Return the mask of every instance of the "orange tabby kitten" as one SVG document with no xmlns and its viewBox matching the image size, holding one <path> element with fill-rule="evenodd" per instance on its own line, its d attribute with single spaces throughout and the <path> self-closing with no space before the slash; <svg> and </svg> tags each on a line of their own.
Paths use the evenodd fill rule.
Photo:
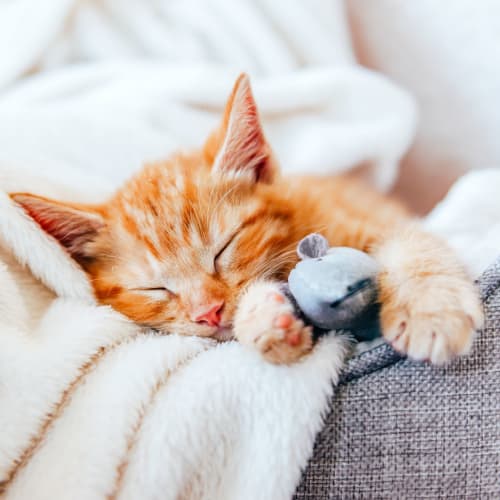
<svg viewBox="0 0 500 500">
<path fill-rule="evenodd" d="M 384 267 L 380 277 L 381 323 L 384 336 L 396 349 L 417 359 L 429 359 L 438 364 L 469 350 L 474 330 L 482 325 L 482 313 L 476 290 L 450 249 L 435 237 L 423 232 L 398 205 L 348 178 L 280 177 L 272 152 L 263 134 L 248 77 L 243 74 L 237 81 L 227 104 L 221 126 L 210 136 L 202 149 L 175 155 L 166 161 L 147 165 L 104 204 L 95 206 L 59 202 L 30 194 L 18 193 L 11 195 L 43 229 L 59 241 L 88 274 L 99 302 L 110 305 L 137 323 L 168 332 L 211 337 L 228 337 L 233 331 L 239 341 L 258 350 L 270 361 L 280 363 L 294 361 L 312 348 L 311 331 L 293 313 L 292 306 L 279 290 L 278 280 L 284 280 L 297 260 L 295 248 L 298 241 L 311 231 L 323 232 L 332 246 L 350 246 L 371 252 Z"/>
</svg>

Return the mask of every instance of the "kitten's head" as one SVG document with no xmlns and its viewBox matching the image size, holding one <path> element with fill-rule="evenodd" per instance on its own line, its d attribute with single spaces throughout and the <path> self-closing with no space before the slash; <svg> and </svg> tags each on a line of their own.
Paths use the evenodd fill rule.
<svg viewBox="0 0 500 500">
<path fill-rule="evenodd" d="M 110 305 L 138 323 L 167 331 L 204 336 L 224 336 L 231 324 L 238 297 L 245 286 L 255 279 L 267 277 L 285 278 L 295 261 L 295 243 L 300 239 L 285 187 L 279 181 L 275 162 L 263 133 L 247 75 L 242 75 L 237 81 L 227 104 L 221 126 L 213 132 L 201 150 L 185 154 L 178 153 L 166 162 L 147 165 L 130 180 L 106 203 L 98 206 L 90 206 L 64 203 L 28 194 L 19 193 L 11 195 L 44 230 L 58 240 L 88 274 L 99 302 Z"/>
</svg>

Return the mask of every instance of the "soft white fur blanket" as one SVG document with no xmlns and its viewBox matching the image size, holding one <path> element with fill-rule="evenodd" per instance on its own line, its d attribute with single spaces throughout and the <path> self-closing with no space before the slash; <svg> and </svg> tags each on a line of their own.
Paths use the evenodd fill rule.
<svg viewBox="0 0 500 500">
<path fill-rule="evenodd" d="M 311 452 L 314 435 L 318 430 L 341 365 L 344 349 L 340 338 L 326 338 L 315 355 L 292 367 L 272 366 L 234 343 L 218 346 L 207 340 L 143 332 L 109 309 L 73 299 L 55 299 L 36 324 L 29 320 L 22 294 L 8 270 L 2 266 L 0 273 L 1 348 L 0 355 L 0 474 L 6 498 L 30 499 L 163 498 L 221 499 L 248 498 L 290 498 L 300 477 L 301 470 Z M 66 262 L 37 253 L 44 246 L 37 234 L 31 244 L 30 263 L 40 257 L 49 269 L 56 261 L 64 277 Z M 30 244 L 24 232 L 21 237 L 24 244 Z"/>
<path fill-rule="evenodd" d="M 231 1 L 102 0 L 98 2 L 18 0 L 0 5 L 0 186 L 4 191 L 23 190 L 74 200 L 100 200 L 145 160 L 166 156 L 174 148 L 197 145 L 216 122 L 236 74 L 243 68 L 253 75 L 256 97 L 262 111 L 266 131 L 286 172 L 334 173 L 362 164 L 369 179 L 380 188 L 388 188 L 394 179 L 397 163 L 412 139 L 415 126 L 415 107 L 409 95 L 382 77 L 354 65 L 340 2 L 287 0 Z M 331 397 L 345 351 L 343 341 L 333 336 L 323 340 L 313 353 L 295 366 L 272 366 L 234 342 L 217 346 L 211 341 L 143 332 L 109 309 L 95 306 L 83 272 L 49 238 L 0 192 L 0 338 L 0 479 L 6 499 L 127 498 L 284 499 L 292 496 Z M 493 193 L 485 195 L 483 187 L 499 181 L 496 170 L 463 184 L 429 221 L 433 229 L 448 236 L 478 273 L 489 257 L 485 251 L 469 254 L 481 236 L 477 224 L 487 214 L 498 221 L 499 208 Z M 500 246 L 492 233 L 488 248 L 493 253 Z M 467 211 L 458 200 L 468 192 Z"/>
</svg>

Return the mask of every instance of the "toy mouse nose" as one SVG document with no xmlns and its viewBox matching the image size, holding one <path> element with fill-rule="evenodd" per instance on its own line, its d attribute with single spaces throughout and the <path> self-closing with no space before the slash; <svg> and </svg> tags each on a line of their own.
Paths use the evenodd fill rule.
<svg viewBox="0 0 500 500">
<path fill-rule="evenodd" d="M 222 309 L 224 305 L 224 300 L 219 302 L 210 304 L 203 307 L 192 313 L 191 319 L 196 322 L 202 324 L 207 324 L 210 326 L 219 326 L 221 319 Z"/>
</svg>

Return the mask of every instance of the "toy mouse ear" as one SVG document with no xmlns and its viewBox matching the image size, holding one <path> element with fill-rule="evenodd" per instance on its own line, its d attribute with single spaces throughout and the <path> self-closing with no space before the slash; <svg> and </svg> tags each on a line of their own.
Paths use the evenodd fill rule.
<svg viewBox="0 0 500 500">
<path fill-rule="evenodd" d="M 301 259 L 316 258 L 324 256 L 327 253 L 329 246 L 327 239 L 323 236 L 316 233 L 312 233 L 301 240 L 298 245 L 297 250 L 298 255 Z"/>
</svg>

